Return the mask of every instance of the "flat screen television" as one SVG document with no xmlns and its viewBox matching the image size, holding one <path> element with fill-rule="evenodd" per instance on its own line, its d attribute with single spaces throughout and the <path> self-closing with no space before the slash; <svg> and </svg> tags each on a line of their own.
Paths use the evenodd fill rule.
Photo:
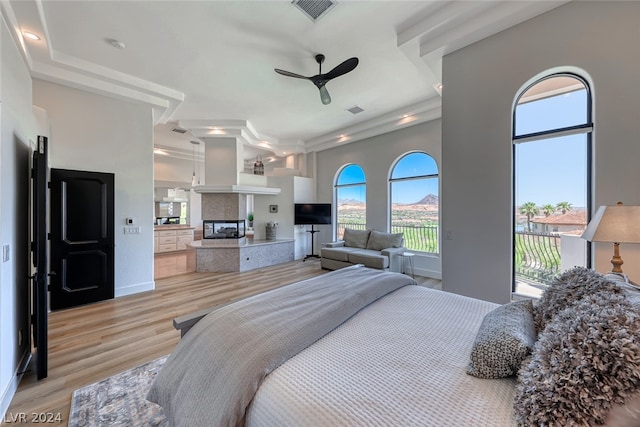
<svg viewBox="0 0 640 427">
<path fill-rule="evenodd" d="M 330 203 L 307 203 L 305 204 L 295 204 L 294 209 L 294 223 L 297 225 L 310 225 L 331 224 L 332 210 Z"/>
</svg>

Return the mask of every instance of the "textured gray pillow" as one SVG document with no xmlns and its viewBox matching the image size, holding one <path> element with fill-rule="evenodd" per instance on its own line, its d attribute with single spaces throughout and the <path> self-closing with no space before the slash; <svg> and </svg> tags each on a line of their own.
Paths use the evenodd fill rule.
<svg viewBox="0 0 640 427">
<path fill-rule="evenodd" d="M 515 375 L 534 347 L 536 336 L 535 326 L 533 318 L 533 309 L 531 300 L 522 300 L 503 305 L 488 313 L 484 318 L 481 324 L 471 351 L 471 360 L 467 369 L 468 374 L 481 378 L 501 378 Z"/>
<path fill-rule="evenodd" d="M 366 248 L 370 233 L 370 230 L 355 230 L 346 228 L 343 235 L 343 239 L 345 243 L 345 246 L 351 247 L 362 248 Z"/>
<path fill-rule="evenodd" d="M 397 247 L 401 247 L 403 243 L 403 233 L 389 233 L 381 232 L 376 230 L 372 230 L 367 243 L 366 249 L 377 250 L 382 250 L 388 248 Z"/>
<path fill-rule="evenodd" d="M 514 401 L 517 423 L 522 426 L 541 425 L 585 425 L 603 424 L 614 403 L 622 403 L 640 389 L 640 316 L 627 301 L 625 295 L 607 291 L 602 291 L 583 298 L 557 314 L 540 335 L 530 361 L 520 371 L 518 384 Z"/>
<path fill-rule="evenodd" d="M 536 324 L 536 329 L 538 333 L 542 332 L 548 322 L 552 320 L 555 315 L 574 303 L 587 296 L 600 292 L 604 292 L 623 293 L 622 289 L 614 283 L 595 271 L 582 267 L 576 267 L 566 271 L 562 274 L 550 284 L 534 307 L 534 317 Z"/>
</svg>

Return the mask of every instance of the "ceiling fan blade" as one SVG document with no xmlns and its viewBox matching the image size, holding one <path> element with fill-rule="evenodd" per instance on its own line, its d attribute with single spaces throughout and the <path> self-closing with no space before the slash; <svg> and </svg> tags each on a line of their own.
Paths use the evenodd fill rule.
<svg viewBox="0 0 640 427">
<path fill-rule="evenodd" d="M 331 103 L 331 98 L 328 92 L 328 91 L 324 85 L 322 85 L 319 89 L 320 93 L 321 101 L 324 105 L 329 105 L 327 104 Z"/>
<path fill-rule="evenodd" d="M 349 58 L 337 66 L 327 73 L 320 76 L 325 80 L 329 80 L 338 77 L 351 71 L 358 65 L 359 61 L 357 57 Z"/>
<path fill-rule="evenodd" d="M 285 76 L 303 79 L 309 79 L 308 77 L 304 76 L 294 73 L 276 68 L 275 71 L 280 74 Z"/>
</svg>

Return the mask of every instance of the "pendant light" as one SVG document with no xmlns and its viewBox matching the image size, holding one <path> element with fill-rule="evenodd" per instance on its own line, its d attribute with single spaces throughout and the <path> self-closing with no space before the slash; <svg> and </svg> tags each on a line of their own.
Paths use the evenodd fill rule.
<svg viewBox="0 0 640 427">
<path fill-rule="evenodd" d="M 200 183 L 199 177 L 197 180 L 196 177 L 196 167 L 195 150 L 195 146 L 198 145 L 198 152 L 199 150 L 199 142 L 197 141 L 190 141 L 192 145 L 192 153 L 193 171 L 192 175 L 191 186 L 199 185 Z"/>
</svg>

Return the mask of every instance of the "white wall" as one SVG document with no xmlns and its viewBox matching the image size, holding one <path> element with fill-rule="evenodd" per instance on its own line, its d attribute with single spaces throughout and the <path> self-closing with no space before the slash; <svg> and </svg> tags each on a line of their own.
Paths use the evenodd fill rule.
<svg viewBox="0 0 640 427">
<path fill-rule="evenodd" d="M 0 19 L 0 225 L 0 248 L 6 246 L 9 250 L 9 259 L 5 262 L 0 256 L 0 416 L 4 416 L 17 387 L 19 379 L 18 372 L 22 372 L 29 357 L 30 350 L 29 297 L 30 281 L 26 278 L 30 272 L 29 239 L 29 201 L 30 141 L 36 141 L 36 126 L 32 110 L 31 89 L 31 77 L 8 30 L 4 19 Z"/>
<path fill-rule="evenodd" d="M 441 124 L 439 119 L 385 134 L 329 149 L 316 153 L 316 165 L 318 202 L 333 203 L 333 186 L 337 172 L 346 164 L 355 163 L 360 165 L 364 171 L 367 185 L 366 198 L 367 227 L 386 231 L 390 222 L 388 207 L 389 194 L 388 181 L 390 169 L 398 158 L 410 151 L 421 150 L 432 156 L 440 169 L 441 161 Z M 439 278 L 441 270 L 439 256 L 418 255 L 414 258 L 416 274 Z M 322 233 L 315 235 L 320 242 L 332 241 L 332 232 Z"/>
<path fill-rule="evenodd" d="M 184 159 L 162 155 L 154 155 L 154 181 L 166 181 L 174 183 L 182 183 L 185 187 L 191 185 L 193 170 L 193 160 Z M 200 169 L 200 173 L 204 172 L 201 163 L 195 167 Z M 204 179 L 201 177 L 201 183 L 204 183 Z"/>
<path fill-rule="evenodd" d="M 152 112 L 149 107 L 122 101 L 35 79 L 33 83 L 34 104 L 46 110 L 49 118 L 51 133 L 49 141 L 51 167 L 115 173 L 115 295 L 120 296 L 153 289 L 153 220 L 154 215 L 153 142 Z M 142 234 L 123 234 L 126 217 L 133 217 Z"/>
<path fill-rule="evenodd" d="M 620 200 L 629 205 L 640 205 L 640 193 L 637 189 L 640 178 L 640 149 L 637 120 L 640 103 L 637 80 L 640 73 L 640 57 L 636 54 L 640 31 L 637 20 L 640 15 L 640 2 L 572 2 L 444 57 L 443 63 L 442 150 L 442 205 L 443 230 L 451 232 L 452 239 L 443 241 L 442 285 L 444 290 L 503 303 L 509 301 L 511 277 L 512 188 L 511 183 L 511 121 L 514 98 L 524 86 L 550 71 L 578 71 L 591 82 L 595 101 L 594 120 L 594 193 L 595 207 Z M 625 271 L 636 281 L 640 281 L 640 245 L 626 245 L 621 248 Z M 595 269 L 604 272 L 610 270 L 611 244 L 597 244 L 595 254 Z"/>
</svg>

